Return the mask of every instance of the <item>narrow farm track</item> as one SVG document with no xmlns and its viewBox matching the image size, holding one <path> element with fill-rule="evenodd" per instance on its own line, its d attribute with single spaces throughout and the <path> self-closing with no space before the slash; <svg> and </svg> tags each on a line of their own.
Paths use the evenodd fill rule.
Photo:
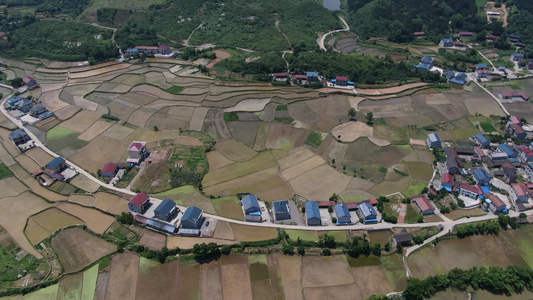
<svg viewBox="0 0 533 300">
<path fill-rule="evenodd" d="M 324 45 L 325 39 L 328 35 L 339 32 L 349 31 L 350 29 L 349 25 L 346 22 L 343 17 L 339 16 L 339 18 L 343 23 L 345 27 L 346 28 L 330 31 L 321 36 L 317 39 L 317 43 L 318 43 L 321 50 L 327 51 L 327 50 Z"/>
</svg>

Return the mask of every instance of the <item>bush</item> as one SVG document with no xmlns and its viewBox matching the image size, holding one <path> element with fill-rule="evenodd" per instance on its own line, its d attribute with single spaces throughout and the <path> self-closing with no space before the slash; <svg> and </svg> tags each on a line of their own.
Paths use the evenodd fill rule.
<svg viewBox="0 0 533 300">
<path fill-rule="evenodd" d="M 331 256 L 331 250 L 327 248 L 324 248 L 322 251 L 321 255 L 324 256 Z"/>
<path fill-rule="evenodd" d="M 119 214 L 116 218 L 116 219 L 119 223 L 124 224 L 130 225 L 133 224 L 134 219 L 132 215 L 128 213 L 122 212 L 120 216 Z"/>
<path fill-rule="evenodd" d="M 332 219 L 331 219 L 334 224 L 338 223 L 337 222 L 337 218 L 336 217 L 332 217 Z"/>
<path fill-rule="evenodd" d="M 116 121 L 120 120 L 119 118 L 110 114 L 103 114 L 101 117 L 105 119 L 110 119 L 108 120 Z"/>
</svg>

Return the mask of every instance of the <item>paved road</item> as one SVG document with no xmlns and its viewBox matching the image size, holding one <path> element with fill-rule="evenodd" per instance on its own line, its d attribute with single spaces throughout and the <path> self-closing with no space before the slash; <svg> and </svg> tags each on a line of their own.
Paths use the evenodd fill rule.
<svg viewBox="0 0 533 300">
<path fill-rule="evenodd" d="M 349 25 L 346 22 L 343 17 L 339 16 L 339 18 L 343 23 L 345 27 L 346 28 L 330 31 L 321 36 L 317 39 L 317 43 L 318 43 L 321 50 L 327 51 L 327 50 L 324 45 L 325 38 L 329 35 L 338 32 L 349 31 L 350 29 Z"/>
</svg>

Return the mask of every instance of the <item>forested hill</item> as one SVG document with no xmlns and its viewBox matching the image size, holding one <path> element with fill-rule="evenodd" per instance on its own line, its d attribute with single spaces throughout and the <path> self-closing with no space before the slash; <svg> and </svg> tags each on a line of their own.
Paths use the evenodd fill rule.
<svg viewBox="0 0 533 300">
<path fill-rule="evenodd" d="M 194 45 L 206 43 L 211 43 L 223 46 L 234 46 L 260 50 L 273 51 L 290 50 L 292 46 L 302 41 L 307 44 L 316 44 L 317 32 L 324 32 L 342 27 L 341 23 L 336 15 L 323 7 L 319 1 L 313 0 L 272 0 L 268 1 L 260 0 L 227 0 L 223 1 L 213 0 L 175 0 L 166 4 L 152 7 L 130 18 L 123 28 L 117 32 L 116 39 L 121 46 L 129 46 L 141 43 L 146 43 L 155 38 L 154 33 L 158 33 L 165 38 L 176 41 L 186 39 L 195 28 L 202 24 L 194 33 L 189 42 Z M 108 22 L 113 20 L 113 14 L 104 14 L 100 12 L 99 21 Z M 101 19 L 106 15 L 110 15 L 105 20 Z"/>
<path fill-rule="evenodd" d="M 428 37 L 441 37 L 452 30 L 456 30 L 479 32 L 485 29 L 486 19 L 483 15 L 479 15 L 475 0 L 433 0 L 429 1 L 421 0 L 348 0 L 349 22 L 354 31 L 363 38 L 378 36 L 383 36 L 394 42 L 409 42 L 413 37 L 413 32 L 424 31 Z"/>
</svg>

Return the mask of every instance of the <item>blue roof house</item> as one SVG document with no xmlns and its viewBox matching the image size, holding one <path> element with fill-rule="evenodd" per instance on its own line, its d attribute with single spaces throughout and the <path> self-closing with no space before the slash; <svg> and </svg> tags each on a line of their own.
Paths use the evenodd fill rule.
<svg viewBox="0 0 533 300">
<path fill-rule="evenodd" d="M 27 99 L 23 99 L 20 101 L 16 102 L 13 106 L 14 109 L 17 109 L 25 113 L 27 113 L 31 110 L 32 106 L 33 105 L 31 100 Z"/>
<path fill-rule="evenodd" d="M 364 223 L 377 223 L 377 215 L 374 209 L 371 204 L 364 202 L 358 206 L 360 213 L 364 220 Z"/>
<path fill-rule="evenodd" d="M 286 200 L 281 200 L 279 201 L 273 201 L 273 209 L 274 215 L 276 220 L 284 220 L 289 219 L 291 218 L 289 206 L 289 202 Z"/>
<path fill-rule="evenodd" d="M 177 207 L 175 202 L 169 199 L 164 199 L 158 206 L 155 210 L 154 213 L 155 217 L 161 220 L 167 221 L 171 220 L 175 217 L 176 217 L 179 211 Z"/>
<path fill-rule="evenodd" d="M 511 158 L 515 158 L 517 157 L 517 153 L 510 147 L 508 145 L 501 143 L 498 147 L 500 151 L 505 152 L 507 156 Z"/>
<path fill-rule="evenodd" d="M 454 78 L 450 79 L 450 82 L 453 83 L 461 85 L 465 85 L 466 84 L 467 76 L 465 73 L 458 73 Z"/>
<path fill-rule="evenodd" d="M 242 202 L 244 208 L 245 214 L 260 214 L 260 208 L 257 197 L 255 195 L 249 194 L 242 198 L 241 202 Z"/>
<path fill-rule="evenodd" d="M 191 206 L 186 209 L 181 219 L 181 226 L 184 228 L 200 228 L 203 221 L 203 211 L 199 208 L 195 206 Z"/>
<path fill-rule="evenodd" d="M 478 134 L 473 137 L 474 142 L 480 146 L 484 148 L 490 146 L 490 141 L 486 136 L 482 134 Z"/>
<path fill-rule="evenodd" d="M 16 97 L 9 98 L 6 100 L 7 106 L 7 108 L 12 109 L 16 108 L 15 107 L 15 104 L 23 99 L 23 98 L 19 96 L 14 96 Z"/>
<path fill-rule="evenodd" d="M 477 70 L 482 70 L 482 69 L 484 70 L 488 70 L 488 65 L 486 64 L 481 63 L 483 64 L 477 64 L 476 67 Z"/>
<path fill-rule="evenodd" d="M 434 58 L 429 56 L 425 56 L 421 61 L 422 64 L 426 64 L 431 66 L 434 60 Z"/>
<path fill-rule="evenodd" d="M 343 203 L 339 203 L 334 206 L 334 208 L 337 220 L 337 225 L 342 225 L 351 224 L 351 216 L 347 206 Z"/>
<path fill-rule="evenodd" d="M 64 158 L 60 157 L 56 157 L 50 162 L 46 165 L 46 168 L 49 169 L 53 170 L 56 172 L 60 172 L 64 170 L 67 166 L 65 161 Z"/>
<path fill-rule="evenodd" d="M 308 72 L 306 73 L 307 77 L 307 81 L 310 82 L 317 82 L 321 81 L 319 79 L 319 73 L 317 72 Z"/>
<path fill-rule="evenodd" d="M 453 47 L 453 42 L 454 42 L 452 38 L 445 38 L 441 40 L 439 44 L 440 47 Z"/>
<path fill-rule="evenodd" d="M 421 63 L 416 66 L 417 69 L 425 71 L 429 71 L 430 70 L 432 66 L 429 64 L 428 64 Z"/>
<path fill-rule="evenodd" d="M 309 226 L 321 226 L 321 220 L 318 203 L 314 201 L 308 201 L 305 206 L 306 210 L 306 214 L 307 224 Z"/>
<path fill-rule="evenodd" d="M 490 185 L 491 177 L 485 170 L 481 169 L 476 169 L 473 171 L 473 175 L 474 179 L 478 185 L 487 186 L 489 186 Z"/>
<path fill-rule="evenodd" d="M 444 76 L 449 80 L 455 77 L 455 72 L 453 71 L 446 71 L 445 73 L 444 71 Z"/>
<path fill-rule="evenodd" d="M 512 54 L 511 55 L 511 60 L 514 61 L 520 62 L 520 61 L 524 60 L 524 54 L 522 53 L 514 53 Z"/>
<path fill-rule="evenodd" d="M 440 136 L 434 133 L 429 133 L 426 141 L 427 143 L 430 148 L 441 148 L 442 144 L 442 140 L 441 140 Z"/>
</svg>

